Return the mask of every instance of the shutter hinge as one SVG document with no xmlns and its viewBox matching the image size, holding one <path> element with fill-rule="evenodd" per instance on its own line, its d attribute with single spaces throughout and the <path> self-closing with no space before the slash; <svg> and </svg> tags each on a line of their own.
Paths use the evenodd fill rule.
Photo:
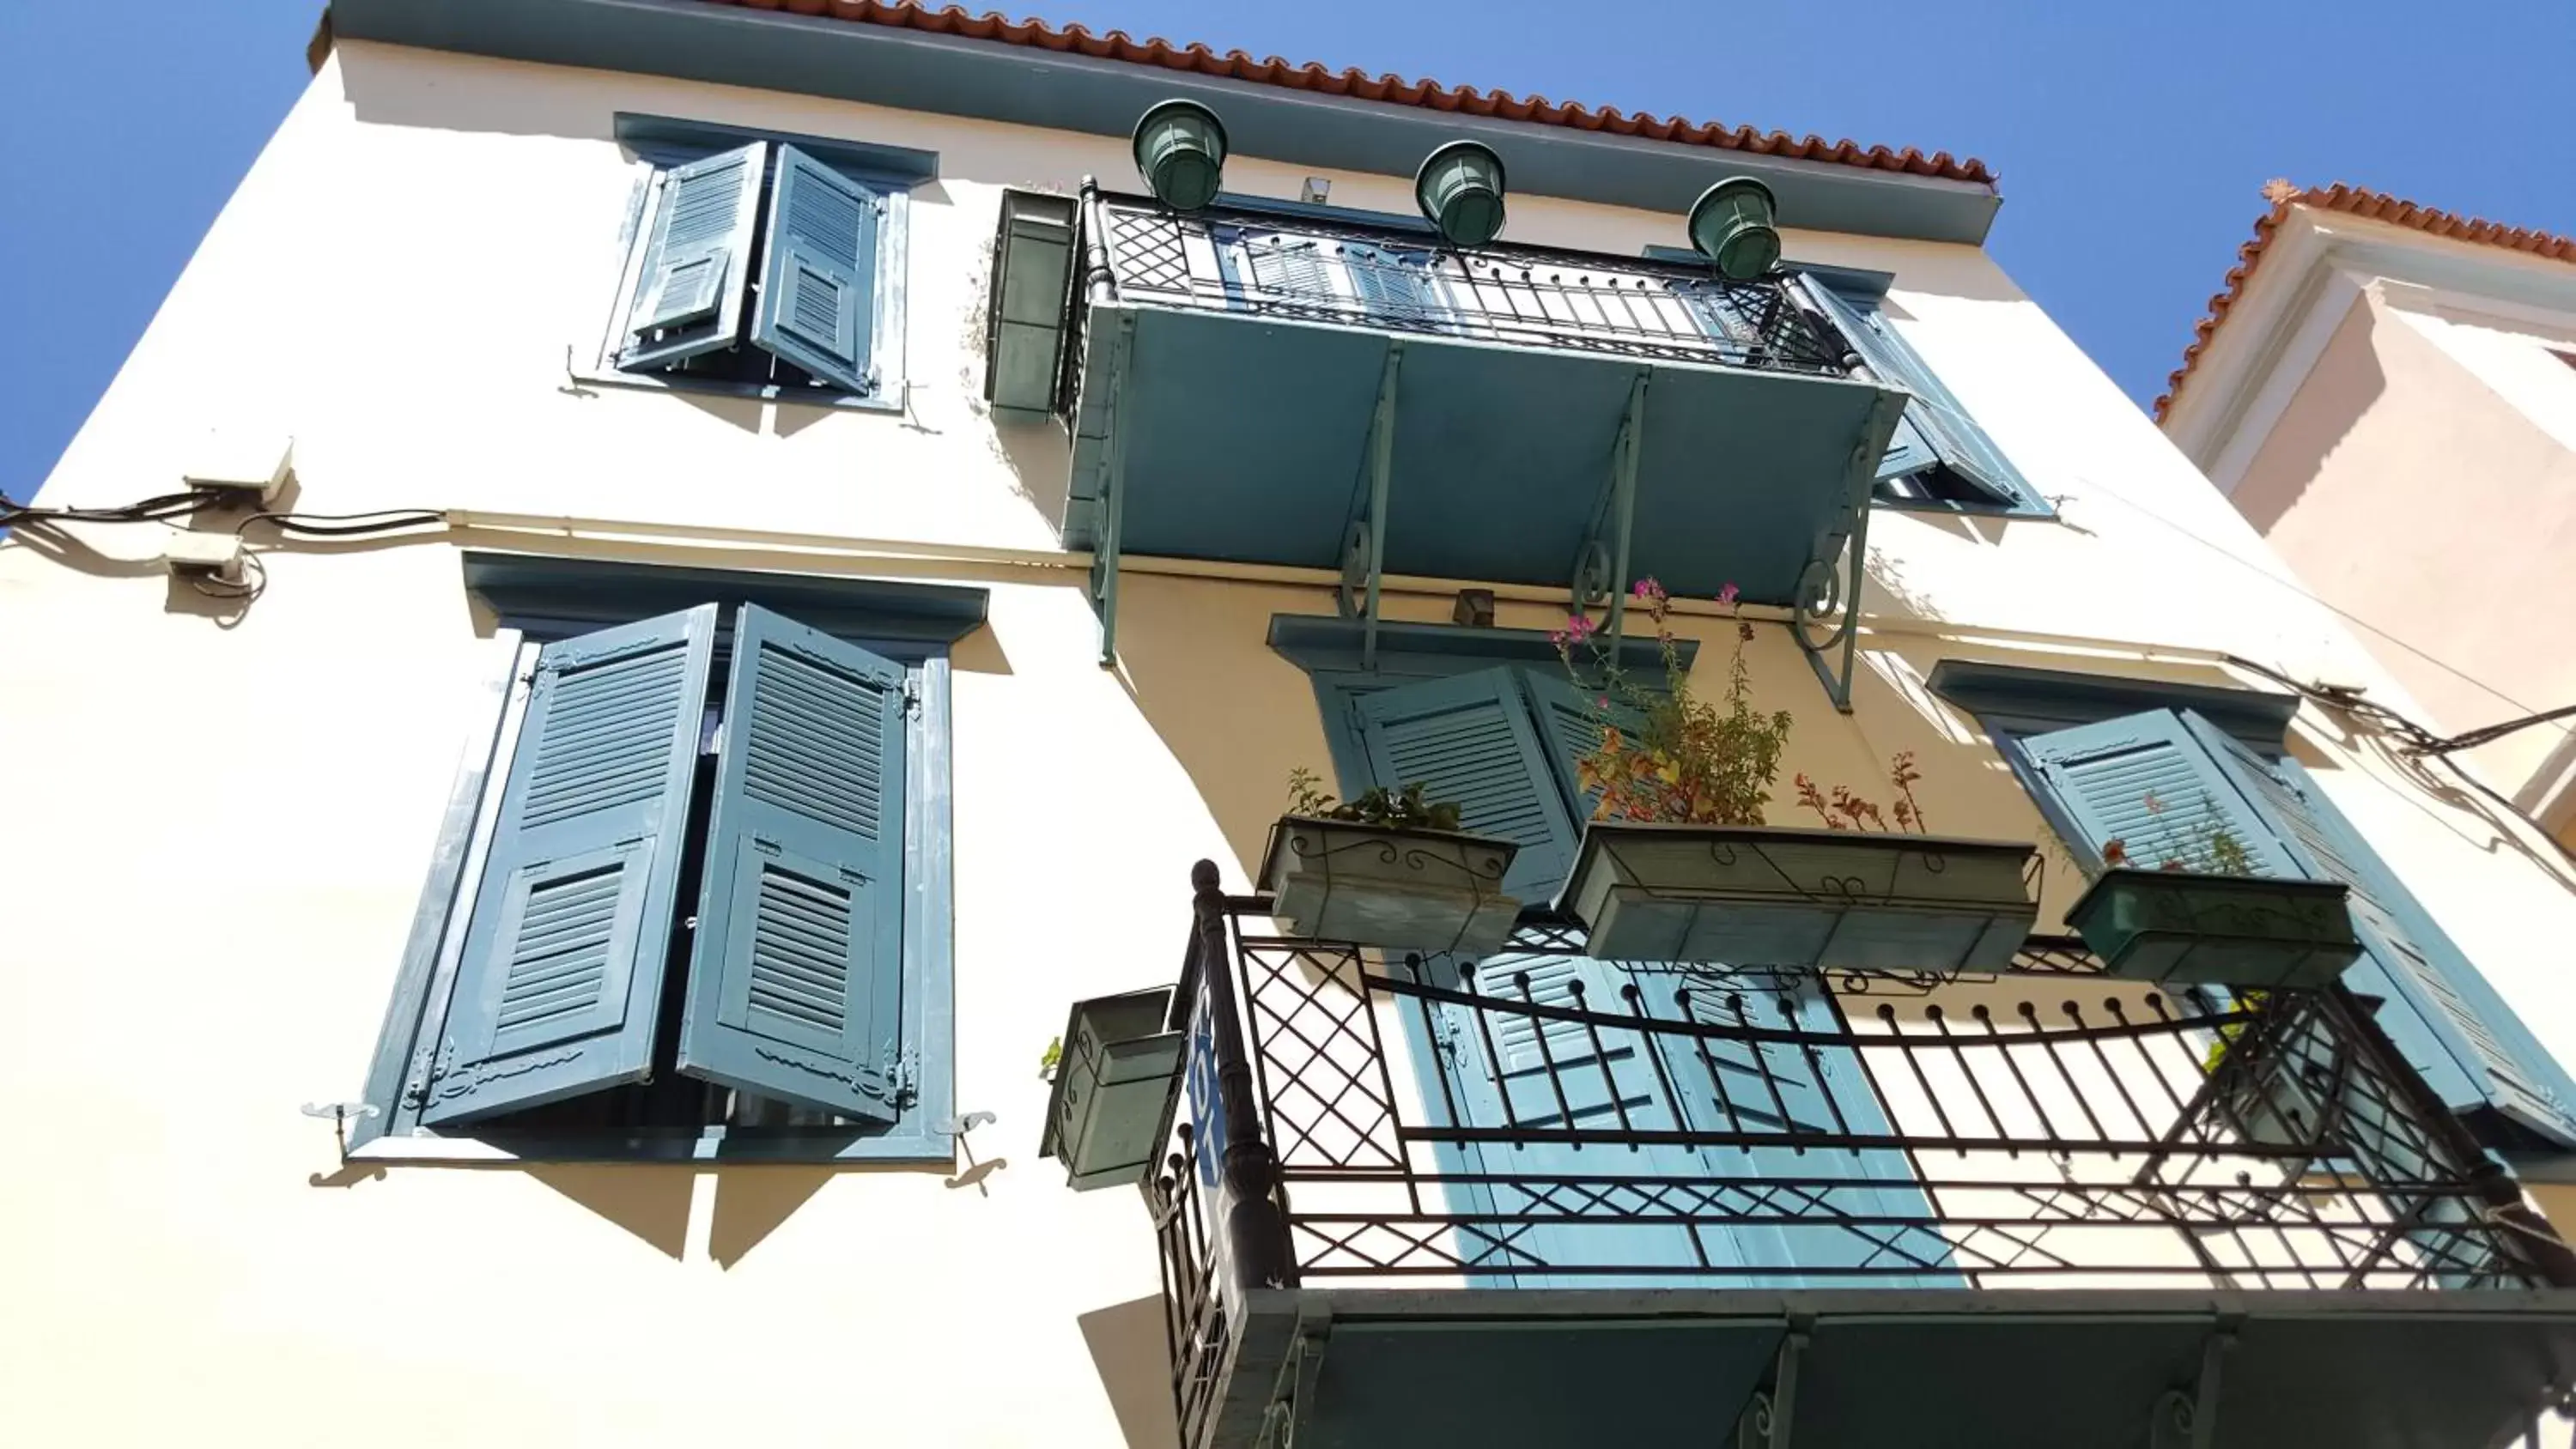
<svg viewBox="0 0 2576 1449">
<path fill-rule="evenodd" d="M 912 1106 L 917 1102 L 920 1071 L 919 1059 L 916 1051 L 908 1049 L 893 1055 L 887 1073 L 892 1089 L 892 1103 L 898 1110 Z"/>
<path fill-rule="evenodd" d="M 881 218 L 889 215 L 889 204 L 887 199 L 882 193 L 871 195 L 871 204 L 876 215 Z"/>
<path fill-rule="evenodd" d="M 902 685 L 903 710 L 906 715 L 917 717 L 921 712 L 923 703 L 919 681 L 907 676 Z"/>
</svg>

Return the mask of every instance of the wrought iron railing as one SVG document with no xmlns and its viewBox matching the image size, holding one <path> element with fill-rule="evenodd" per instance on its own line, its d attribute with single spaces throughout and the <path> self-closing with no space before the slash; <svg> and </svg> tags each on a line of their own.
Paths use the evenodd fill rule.
<svg viewBox="0 0 2576 1449">
<path fill-rule="evenodd" d="M 2005 976 L 1811 974 L 1585 963 L 1575 927 L 1525 918 L 1505 953 L 1468 964 L 1402 958 L 1274 934 L 1265 897 L 1226 897 L 1203 862 L 1181 1006 L 1192 1032 L 1187 1086 L 1162 1171 L 1145 1189 L 1159 1229 L 1183 1443 L 1193 1444 L 1220 1386 L 1231 1296 L 1262 1286 L 1831 1286 L 2482 1289 L 2576 1283 L 2576 1261 L 2398 1056 L 2360 999 L 2340 989 L 2246 995 L 2110 979 L 2076 940 L 2035 937 Z"/>
<path fill-rule="evenodd" d="M 1096 297 L 1102 284 L 1116 300 L 1371 328 L 1507 345 L 1838 376 L 1848 374 L 1848 346 L 1786 275 L 1736 282 L 1698 265 L 1506 244 L 1456 249 L 1427 232 L 1354 220 L 1294 217 L 1222 206 L 1182 215 L 1150 199 L 1089 191 L 1085 195 L 1085 287 Z"/>
</svg>

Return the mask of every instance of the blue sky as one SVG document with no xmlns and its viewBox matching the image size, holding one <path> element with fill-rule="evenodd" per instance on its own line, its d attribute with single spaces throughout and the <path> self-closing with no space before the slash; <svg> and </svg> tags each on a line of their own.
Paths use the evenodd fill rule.
<svg viewBox="0 0 2576 1449">
<path fill-rule="evenodd" d="M 2339 3 L 1933 3 L 1904 0 L 1758 6 L 1663 0 L 1612 6 L 1508 0 L 1255 6 L 1169 0 L 1049 0 L 1048 19 L 1563 99 L 1983 157 L 2001 173 L 2006 203 L 1989 249 L 2141 405 L 2154 396 L 2258 212 L 2266 178 L 2352 182 L 2514 224 L 2576 234 L 2565 95 L 2576 56 L 2576 5 L 2566 0 L 2495 0 L 2451 9 L 2356 0 Z M 0 492 L 27 497 L 107 384 L 208 225 L 306 81 L 302 55 L 320 0 L 121 0 L 115 4 L 0 3 L 0 337 Z"/>
</svg>

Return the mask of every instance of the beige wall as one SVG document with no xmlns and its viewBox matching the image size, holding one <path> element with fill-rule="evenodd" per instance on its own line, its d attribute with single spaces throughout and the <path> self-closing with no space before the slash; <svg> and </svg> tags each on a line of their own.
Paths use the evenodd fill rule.
<svg viewBox="0 0 2576 1449">
<path fill-rule="evenodd" d="M 17 1172 L 0 1203 L 0 1442 L 57 1445 L 169 1440 L 303 1444 L 754 1442 L 1105 1446 L 1166 1443 L 1151 1233 L 1128 1193 L 1071 1194 L 1035 1153 L 1045 1092 L 1034 1061 L 1072 999 L 1174 977 L 1190 862 L 1213 856 L 1240 885 L 1293 766 L 1327 758 L 1307 680 L 1261 644 L 1273 612 L 1330 612 L 1322 587 L 1129 573 L 1116 671 L 1100 669 L 1079 560 L 976 552 L 1047 549 L 1064 452 L 1044 431 L 997 430 L 976 404 L 977 265 L 1001 185 L 1124 176 L 1121 143 L 731 90 L 344 45 L 265 152 L 43 492 L 46 503 L 109 503 L 167 490 L 206 424 L 263 424 L 294 433 L 305 509 L 427 506 L 566 516 L 559 533 L 471 532 L 270 554 L 268 593 L 237 617 L 162 578 L 143 530 L 85 530 L 70 549 L 22 533 L 0 548 L 0 748 L 14 764 L 0 854 L 12 910 L 0 943 L 0 1097 L 20 1104 Z M 974 1138 L 980 1186 L 935 1170 L 336 1167 L 327 1130 L 296 1105 L 358 1096 L 465 727 L 466 690 L 493 646 L 460 584 L 461 544 L 952 581 L 991 588 L 991 626 L 962 645 L 954 696 L 958 1105 L 1000 1116 Z M 1874 526 L 1875 620 L 1852 717 L 1836 716 L 1786 635 L 1766 624 L 1754 649 L 1761 698 L 1799 717 L 1788 768 L 1865 786 L 1892 750 L 1919 751 L 1934 825 L 1959 834 L 2030 838 L 2037 815 L 1975 728 L 1920 687 L 1944 656 L 2223 682 L 2211 650 L 2304 672 L 2368 674 L 2367 656 L 2292 588 L 2247 526 L 1984 255 L 1962 248 L 1798 234 L 1798 257 L 1894 269 L 1899 324 L 2044 493 L 2064 498 L 2060 524 L 1881 515 Z M 596 345 L 636 172 L 607 138 L 619 109 L 927 147 L 943 166 L 913 207 L 907 414 L 897 417 L 582 385 L 564 375 L 565 348 Z M 2380 749 L 2308 724 L 2301 753 L 2544 1035 L 2576 1054 L 2576 988 L 2555 968 L 2576 904 L 2491 816 L 2424 795 Z M 1512 236 L 1625 253 L 1678 232 L 1671 219 L 1516 197 Z M 1402 210 L 1400 178 L 1335 177 L 1338 203 Z M 1240 158 L 1231 183 L 1280 193 L 1303 172 Z M 1391 614 L 1445 619 L 1445 597 L 1397 595 Z M 1509 604 L 1503 623 L 1544 628 L 1551 608 Z M 2044 910 L 2054 920 L 2075 884 L 2056 866 Z"/>
<path fill-rule="evenodd" d="M 2384 663 L 2425 707 L 2427 724 L 2452 734 L 2576 700 L 2576 652 L 2557 646 L 2554 622 L 2576 608 L 2576 433 L 2562 437 L 2551 384 L 2566 388 L 2565 420 L 2576 423 L 2576 371 L 2550 359 L 2533 338 L 2520 343 L 2536 373 L 2519 402 L 2496 381 L 2516 359 L 2475 330 L 2365 294 L 2355 301 L 2265 438 L 2232 494 L 2244 514 L 2324 600 L 2364 627 Z M 2564 726 L 2544 726 L 2478 751 L 2474 763 L 2509 792 L 2565 768 L 2551 761 L 2571 737 Z"/>
</svg>

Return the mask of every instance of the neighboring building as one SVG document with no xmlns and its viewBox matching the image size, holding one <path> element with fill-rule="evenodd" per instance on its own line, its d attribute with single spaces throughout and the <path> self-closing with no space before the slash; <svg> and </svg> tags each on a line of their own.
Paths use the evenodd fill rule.
<svg viewBox="0 0 2576 1449">
<path fill-rule="evenodd" d="M 2576 705 L 2576 652 L 2553 647 L 2532 629 L 2576 601 L 2576 239 L 2470 218 L 2353 187 L 2300 188 L 2278 181 L 2265 190 L 2270 203 L 2157 408 L 2158 421 L 2325 603 L 2359 626 L 2363 641 L 2424 708 L 2420 724 L 2446 738 Z M 2576 845 L 2576 719 L 2529 726 L 2461 755 L 2563 844 Z"/>
<path fill-rule="evenodd" d="M 1338 1446 L 1451 1443 L 2387 1445 L 2499 1443 L 2576 1384 L 2576 1264 L 2548 1227 L 2557 1160 L 2576 1146 L 2575 900 L 2541 839 L 2282 681 L 2347 681 L 2406 711 L 2414 701 L 1981 248 L 1999 196 L 1982 164 L 1251 61 L 907 6 L 764 8 L 684 0 L 337 0 L 308 91 L 251 170 L 39 498 L 90 511 L 293 469 L 266 521 L 207 502 L 173 528 L 29 514 L 0 548 L 0 738 L 15 765 L 0 846 L 0 1091 L 23 1106 L 0 1271 L 0 1441 L 38 1446 L 134 1442 Z M 1519 847 L 1501 886 L 1544 908 L 1578 860 L 1585 720 L 1548 634 L 1653 576 L 1705 694 L 1721 691 L 1740 622 L 1756 702 L 1795 715 L 1771 818 L 1796 823 L 1795 776 L 1871 789 L 1906 754 L 1921 812 L 1945 836 L 2052 845 L 2016 918 L 2011 853 L 1899 842 L 1672 951 L 1736 966 L 1593 960 L 1579 923 L 1541 908 L 1468 966 L 1276 936 L 1252 878 L 1300 766 L 1346 793 L 1420 780 Z M 2246 996 L 2115 978 L 2061 923 L 2115 838 L 2134 856 L 2349 883 L 2363 953 L 2337 987 Z M 1128 128 L 1167 96 L 1210 106 L 1232 137 L 1217 204 L 1185 214 L 1138 193 Z M 1741 174 L 1777 193 L 1786 269 L 1735 282 L 1675 253 L 1695 196 Z M 1501 240 L 1453 247 L 1415 216 L 1413 168 L 1461 138 L 1508 165 Z M 1072 1004 L 1139 990 L 1117 1052 L 1076 1032 L 1052 1088 L 1038 1064 Z M 1062 1159 L 1142 1192 L 1069 1192 Z M 1635 604 L 1620 647 L 1654 678 Z"/>
</svg>

